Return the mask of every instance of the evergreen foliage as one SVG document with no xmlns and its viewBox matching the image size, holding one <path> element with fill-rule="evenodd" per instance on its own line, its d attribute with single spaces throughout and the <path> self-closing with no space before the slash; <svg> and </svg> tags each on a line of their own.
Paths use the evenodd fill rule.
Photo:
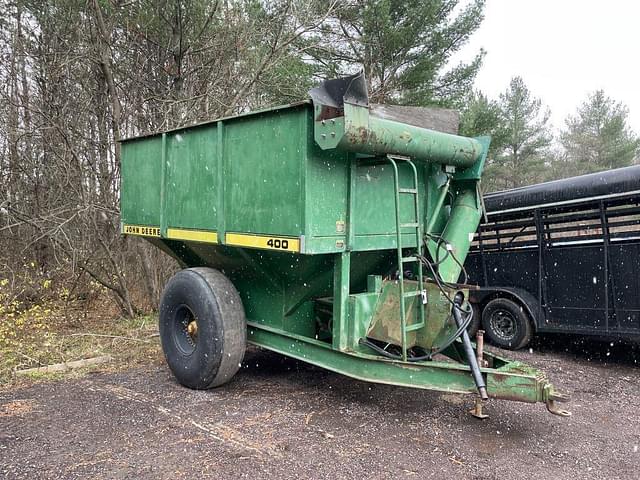
<svg viewBox="0 0 640 480">
<path fill-rule="evenodd" d="M 606 96 L 603 90 L 597 90 L 588 96 L 587 100 L 579 107 L 576 114 L 568 117 L 566 121 L 566 129 L 562 132 L 560 140 L 565 152 L 565 157 L 563 161 L 570 173 L 579 174 L 622 167 L 631 165 L 639 152 L 640 146 L 640 139 L 628 126 L 628 109 L 623 105 Z"/>
</svg>

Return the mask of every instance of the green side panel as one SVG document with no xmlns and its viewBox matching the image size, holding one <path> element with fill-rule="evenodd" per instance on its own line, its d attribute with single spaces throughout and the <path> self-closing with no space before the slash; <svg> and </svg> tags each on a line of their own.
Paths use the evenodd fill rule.
<svg viewBox="0 0 640 480">
<path fill-rule="evenodd" d="M 313 131 L 309 128 L 308 148 L 309 152 L 306 168 L 306 206 L 307 210 L 306 219 L 307 223 L 306 234 L 312 237 L 344 237 L 348 196 L 349 162 L 347 153 L 337 150 L 322 151 L 313 140 Z M 312 119 L 309 117 L 309 125 Z"/>
<path fill-rule="evenodd" d="M 381 164 L 367 165 L 359 165 L 356 170 L 355 210 L 352 221 L 356 236 L 367 235 L 396 234 L 393 170 L 389 161 Z M 416 222 L 412 197 L 408 195 L 400 195 L 400 201 L 401 223 Z M 413 188 L 412 172 L 409 165 L 404 162 L 398 162 L 400 188 Z M 402 233 L 415 233 L 415 229 L 405 228 Z M 389 248 L 395 245 L 395 238 L 389 238 Z M 423 193 L 423 185 L 419 178 L 419 190 Z"/>
<path fill-rule="evenodd" d="M 217 140 L 217 130 L 215 125 L 167 134 L 167 144 L 165 180 L 165 212 L 167 226 L 195 229 L 216 230 L 217 201 L 217 158 L 216 154 Z"/>
<path fill-rule="evenodd" d="M 126 224 L 160 226 L 161 163 L 162 159 L 162 136 L 151 137 L 123 143 L 121 153 L 121 221 Z"/>
<path fill-rule="evenodd" d="M 226 231 L 235 232 L 297 236 L 301 235 L 304 223 L 303 192 L 303 169 L 306 150 L 307 128 L 307 105 L 231 120 L 225 123 L 224 145 L 225 205 Z"/>
</svg>

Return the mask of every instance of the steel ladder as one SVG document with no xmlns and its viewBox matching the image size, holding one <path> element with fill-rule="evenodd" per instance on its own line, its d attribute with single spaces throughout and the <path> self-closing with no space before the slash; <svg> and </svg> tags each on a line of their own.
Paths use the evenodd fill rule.
<svg viewBox="0 0 640 480">
<path fill-rule="evenodd" d="M 399 276 L 398 280 L 400 297 L 400 312 L 402 347 L 402 360 L 407 361 L 407 333 L 423 328 L 425 324 L 425 317 L 424 306 L 427 302 L 426 292 L 423 279 L 423 266 L 420 260 L 422 253 L 422 232 L 418 186 L 418 175 L 416 166 L 409 157 L 394 155 L 386 155 L 393 168 L 394 184 L 395 214 L 398 270 Z M 416 240 L 416 254 L 404 257 L 402 245 L 402 229 L 414 228 Z M 417 272 L 418 288 L 414 291 L 405 291 L 404 265 L 417 263 Z M 410 165 L 413 175 L 413 188 L 400 188 L 398 162 L 404 162 Z M 400 215 L 401 211 L 400 202 L 401 195 L 410 195 L 413 200 L 413 217 L 410 222 L 401 222 Z M 420 297 L 418 304 L 419 319 L 417 323 L 408 326 L 406 317 L 407 309 L 407 299 L 411 299 L 410 302 L 415 302 L 415 297 Z"/>
</svg>

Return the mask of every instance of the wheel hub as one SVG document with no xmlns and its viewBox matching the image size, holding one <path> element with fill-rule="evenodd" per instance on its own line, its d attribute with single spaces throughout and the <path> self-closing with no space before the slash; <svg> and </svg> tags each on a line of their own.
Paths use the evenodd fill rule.
<svg viewBox="0 0 640 480">
<path fill-rule="evenodd" d="M 195 319 L 188 323 L 187 328 L 187 332 L 192 338 L 193 340 L 197 333 L 198 328 L 197 323 L 197 322 Z"/>
<path fill-rule="evenodd" d="M 517 332 L 517 323 L 511 314 L 504 310 L 496 310 L 491 317 L 491 325 L 493 330 L 497 336 L 504 340 L 512 340 L 515 336 Z"/>
<path fill-rule="evenodd" d="M 193 312 L 188 306 L 183 304 L 176 308 L 174 328 L 174 340 L 178 348 L 185 354 L 191 354 L 195 349 L 198 342 L 198 324 L 195 316 Z"/>
</svg>

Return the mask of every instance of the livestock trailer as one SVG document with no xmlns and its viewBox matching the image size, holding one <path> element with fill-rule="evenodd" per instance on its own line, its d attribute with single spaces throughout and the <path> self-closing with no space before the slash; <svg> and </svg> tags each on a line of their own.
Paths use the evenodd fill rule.
<svg viewBox="0 0 640 480">
<path fill-rule="evenodd" d="M 640 165 L 622 168 L 487 194 L 484 199 L 488 219 L 480 225 L 465 265 L 471 282 L 481 287 L 471 291 L 470 299 L 477 312 L 476 325 L 481 322 L 489 339 L 499 347 L 515 349 L 524 347 L 534 333 L 556 333 L 588 335 L 603 339 L 640 340 L 640 223 Z"/>
<path fill-rule="evenodd" d="M 165 357 L 177 380 L 186 386 L 199 389 L 218 386 L 229 380 L 239 368 L 247 342 L 360 380 L 439 391 L 530 402 L 544 402 L 552 413 L 569 414 L 554 403 L 565 399 L 537 369 L 475 349 L 465 330 L 471 319 L 468 285 L 456 283 L 482 212 L 478 185 L 490 139 L 456 136 L 456 115 L 449 111 L 369 104 L 363 74 L 328 81 L 310 92 L 310 100 L 122 141 L 121 226 L 123 234 L 141 236 L 173 257 L 185 268 L 168 281 L 160 306 L 160 334 Z"/>
</svg>

